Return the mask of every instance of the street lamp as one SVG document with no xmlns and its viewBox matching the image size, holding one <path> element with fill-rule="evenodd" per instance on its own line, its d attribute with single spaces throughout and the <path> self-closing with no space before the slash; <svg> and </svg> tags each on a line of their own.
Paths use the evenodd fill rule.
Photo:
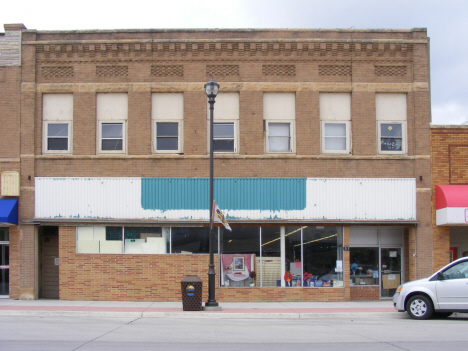
<svg viewBox="0 0 468 351">
<path fill-rule="evenodd" d="M 214 264 L 213 241 L 213 114 L 215 99 L 218 93 L 219 85 L 211 77 L 210 81 L 204 85 L 205 91 L 208 98 L 208 102 L 210 106 L 210 174 L 210 203 L 209 201 L 210 209 L 209 246 L 209 254 L 210 258 L 208 276 L 208 300 L 205 304 L 205 309 L 219 309 L 218 304 L 215 298 L 215 273 Z"/>
</svg>

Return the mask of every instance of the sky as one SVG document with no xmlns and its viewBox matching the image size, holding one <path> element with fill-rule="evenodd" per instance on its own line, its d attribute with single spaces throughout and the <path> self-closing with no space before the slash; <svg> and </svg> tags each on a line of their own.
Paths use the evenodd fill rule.
<svg viewBox="0 0 468 351">
<path fill-rule="evenodd" d="M 426 28 L 430 40 L 432 124 L 462 124 L 468 121 L 468 25 L 468 0 L 273 0 L 138 0 L 124 1 L 84 0 L 68 2 L 53 0 L 17 0 L 5 2 L 1 5 L 0 25 L 7 23 L 23 23 L 28 29 L 45 30 L 112 29 L 183 28 L 288 28 L 315 29 L 322 28 L 397 29 Z"/>
</svg>

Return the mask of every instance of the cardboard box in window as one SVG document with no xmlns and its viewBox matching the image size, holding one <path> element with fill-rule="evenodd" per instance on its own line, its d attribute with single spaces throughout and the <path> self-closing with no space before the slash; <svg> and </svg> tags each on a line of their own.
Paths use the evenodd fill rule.
<svg viewBox="0 0 468 351">
<path fill-rule="evenodd" d="M 401 281 L 400 278 L 400 274 L 385 274 L 383 275 L 382 276 L 382 285 L 383 289 L 395 289 L 399 286 Z"/>
</svg>

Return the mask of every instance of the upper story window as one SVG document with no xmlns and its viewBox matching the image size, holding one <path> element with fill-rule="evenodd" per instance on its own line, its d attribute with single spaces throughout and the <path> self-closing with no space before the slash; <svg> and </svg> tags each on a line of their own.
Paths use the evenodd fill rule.
<svg viewBox="0 0 468 351">
<path fill-rule="evenodd" d="M 406 138 L 407 120 L 407 101 L 406 94 L 394 93 L 378 93 L 376 96 L 376 114 L 378 133 L 378 152 L 382 154 L 403 154 L 407 153 L 407 142 Z"/>
<path fill-rule="evenodd" d="M 235 152 L 236 148 L 235 147 L 235 127 L 234 122 L 230 122 L 220 123 L 216 122 L 213 126 L 213 147 L 215 152 Z"/>
<path fill-rule="evenodd" d="M 101 154 L 122 154 L 126 153 L 127 139 L 126 134 L 128 115 L 128 95 L 125 93 L 99 93 L 97 96 L 97 109 L 98 131 L 97 152 Z"/>
<path fill-rule="evenodd" d="M 239 148 L 238 144 L 239 142 L 238 132 L 239 128 L 239 93 L 218 93 L 214 107 L 213 140 L 213 151 L 219 153 L 239 153 Z M 210 146 L 210 117 L 209 104 L 207 104 L 208 150 Z"/>
<path fill-rule="evenodd" d="M 351 153 L 351 96 L 347 93 L 321 93 L 319 97 L 320 105 L 321 135 L 322 135 L 321 144 L 322 153 Z"/>
<path fill-rule="evenodd" d="M 152 124 L 152 148 L 154 153 L 183 153 L 183 119 L 184 101 L 182 93 L 154 93 L 152 96 L 152 110 L 151 114 Z"/>
<path fill-rule="evenodd" d="M 61 153 L 68 154 L 72 152 L 72 132 L 73 110 L 73 94 L 44 94 L 43 99 L 43 154 L 54 154 Z"/>
<path fill-rule="evenodd" d="M 295 93 L 263 93 L 263 99 L 264 126 L 265 136 L 265 153 L 295 153 Z"/>
</svg>

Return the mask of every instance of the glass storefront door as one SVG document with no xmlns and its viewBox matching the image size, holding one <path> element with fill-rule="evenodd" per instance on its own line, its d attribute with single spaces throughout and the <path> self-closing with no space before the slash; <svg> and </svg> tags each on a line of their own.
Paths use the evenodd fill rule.
<svg viewBox="0 0 468 351">
<path fill-rule="evenodd" d="M 4 243 L 0 244 L 0 296 L 8 296 L 9 294 L 9 245 L 7 244 L 2 244 Z"/>
<path fill-rule="evenodd" d="M 401 248 L 381 248 L 381 253 L 380 257 L 381 261 L 381 297 L 385 298 L 393 296 L 396 290 L 401 283 L 402 273 L 401 266 L 402 268 Z"/>
</svg>

